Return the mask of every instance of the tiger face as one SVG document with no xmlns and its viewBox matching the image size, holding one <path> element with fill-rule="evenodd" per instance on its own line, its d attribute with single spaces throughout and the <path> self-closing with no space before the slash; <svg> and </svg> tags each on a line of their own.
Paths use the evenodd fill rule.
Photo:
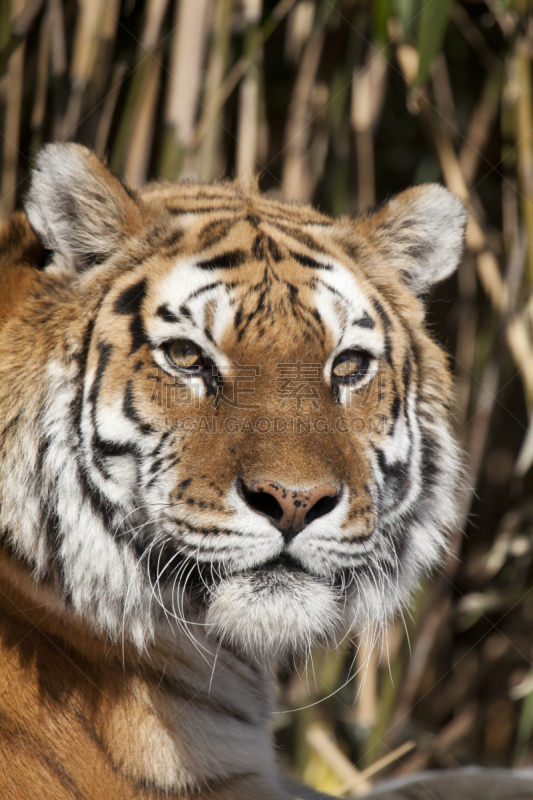
<svg viewBox="0 0 533 800">
<path fill-rule="evenodd" d="M 252 655 L 302 651 L 347 629 L 386 621 L 409 597 L 422 572 L 438 563 L 455 516 L 460 459 L 447 419 L 451 388 L 445 356 L 424 329 L 422 298 L 433 284 L 453 272 L 462 251 L 465 217 L 462 205 L 440 186 L 424 186 L 404 192 L 375 213 L 335 221 L 307 207 L 282 203 L 237 185 L 153 184 L 138 192 L 127 191 L 85 148 L 54 144 L 40 154 L 26 205 L 29 222 L 51 256 L 26 301 L 13 310 L 1 338 L 5 420 L 15 420 L 5 440 L 0 491 L 3 527 L 13 547 L 31 563 L 36 574 L 54 584 L 64 603 L 115 638 L 123 633 L 141 648 L 170 625 L 178 635 L 215 641 Z M 10 440 L 14 430 L 23 444 L 14 456 Z"/>
</svg>

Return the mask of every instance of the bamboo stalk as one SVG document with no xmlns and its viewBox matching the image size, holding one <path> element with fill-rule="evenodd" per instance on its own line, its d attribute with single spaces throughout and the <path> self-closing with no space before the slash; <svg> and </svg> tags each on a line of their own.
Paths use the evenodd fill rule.
<svg viewBox="0 0 533 800">
<path fill-rule="evenodd" d="M 470 250 L 476 254 L 478 276 L 495 309 L 501 314 L 508 305 L 508 293 L 505 281 L 502 276 L 494 253 L 488 245 L 486 237 L 474 214 L 470 202 L 470 195 L 457 157 L 449 137 L 445 134 L 440 126 L 433 121 L 432 128 L 435 144 L 445 181 L 449 189 L 469 207 L 471 212 L 468 220 L 466 234 L 466 243 Z M 427 103 L 423 102 L 424 113 L 429 114 Z"/>
<path fill-rule="evenodd" d="M 11 3 L 7 0 L 0 3 L 0 76 L 3 75 L 12 55 L 25 39 L 42 7 L 44 0 L 29 0 L 24 4 L 15 0 Z"/>
<path fill-rule="evenodd" d="M 307 202 L 310 198 L 309 171 L 309 146 L 311 135 L 311 111 L 310 98 L 321 58 L 325 37 L 324 27 L 327 18 L 322 18 L 311 33 L 304 50 L 289 106 L 285 131 L 284 159 L 282 173 L 282 186 L 284 194 L 292 199 Z"/>
<path fill-rule="evenodd" d="M 356 658 L 357 674 L 359 678 L 355 709 L 355 717 L 358 724 L 369 730 L 374 726 L 376 718 L 377 692 L 377 676 L 378 658 L 374 646 L 373 629 L 370 627 L 360 635 Z"/>
<path fill-rule="evenodd" d="M 143 185 L 147 180 L 154 130 L 154 113 L 157 101 L 157 92 L 160 81 L 161 65 L 161 59 L 163 55 L 163 47 L 155 51 L 154 57 L 149 59 L 147 72 L 142 85 L 135 116 L 135 121 L 129 142 L 124 168 L 124 179 L 127 184 L 135 187 Z"/>
<path fill-rule="evenodd" d="M 213 114 L 218 114 L 236 87 L 250 65 L 248 57 L 242 56 L 229 71 L 215 96 L 209 109 L 204 105 L 202 115 L 191 135 L 189 149 L 193 150 L 197 148 L 203 140 L 211 122 Z M 293 6 L 296 0 L 280 0 L 263 25 L 262 29 L 258 34 L 254 52 L 258 51 L 264 45 Z"/>
<path fill-rule="evenodd" d="M 100 36 L 106 7 L 102 2 L 96 3 L 92 0 L 79 0 L 77 21 L 74 38 L 72 61 L 70 68 L 70 77 L 71 87 L 66 110 L 57 138 L 62 141 L 75 137 L 81 115 L 85 91 L 93 71 L 97 59 Z"/>
<path fill-rule="evenodd" d="M 306 742 L 331 768 L 338 777 L 342 780 L 344 785 L 350 787 L 344 791 L 357 787 L 366 793 L 372 786 L 366 779 L 362 777 L 362 773 L 342 752 L 334 741 L 319 724 L 315 723 L 307 728 L 306 733 Z"/>
<path fill-rule="evenodd" d="M 136 64 L 110 158 L 110 167 L 116 174 L 123 175 L 126 169 L 133 180 L 137 180 L 146 173 L 150 155 L 149 151 L 153 134 L 153 120 L 151 132 L 147 130 L 147 115 L 151 114 L 153 119 L 156 98 L 148 93 L 152 90 L 155 96 L 155 76 L 160 73 L 162 50 L 158 50 L 163 20 L 168 7 L 168 0 L 149 0 L 144 25 L 136 58 Z M 138 171 L 134 163 L 134 156 L 129 152 L 133 146 L 137 157 L 141 159 Z M 142 141 L 147 152 L 141 152 L 140 141 Z M 141 126 L 141 132 L 136 133 L 137 125 Z"/>
<path fill-rule="evenodd" d="M 244 49 L 244 55 L 249 61 L 249 66 L 244 79 L 240 87 L 237 132 L 236 172 L 244 183 L 251 183 L 254 174 L 257 154 L 258 138 L 259 90 L 259 74 L 258 63 L 259 53 L 255 45 L 260 21 L 262 4 L 261 0 L 244 0 L 244 8 L 246 27 Z"/>
<path fill-rule="evenodd" d="M 317 185 L 324 174 L 324 168 L 328 154 L 331 132 L 328 115 L 330 92 L 328 84 L 324 81 L 317 81 L 313 87 L 311 99 L 311 115 L 313 122 L 313 135 L 310 142 L 309 159 L 308 186 L 309 198 L 313 197 Z"/>
<path fill-rule="evenodd" d="M 448 754 L 453 745 L 465 738 L 473 731 L 476 721 L 476 707 L 472 704 L 463 709 L 435 735 L 428 747 L 415 752 L 412 756 L 401 763 L 394 773 L 394 777 L 410 776 L 427 768 L 432 757 L 436 754 Z"/>
<path fill-rule="evenodd" d="M 135 67 L 124 104 L 118 128 L 114 140 L 110 158 L 110 167 L 113 172 L 119 175 L 123 174 L 125 164 L 127 157 L 128 149 L 134 127 L 137 110 L 142 93 L 142 89 L 150 68 L 150 55 L 143 55 Z"/>
<path fill-rule="evenodd" d="M 113 69 L 109 91 L 104 102 L 97 129 L 95 138 L 94 151 L 99 158 L 105 159 L 110 131 L 113 118 L 116 108 L 120 90 L 127 73 L 127 65 L 124 63 L 118 63 Z"/>
<path fill-rule="evenodd" d="M 48 0 L 48 13 L 50 17 L 51 41 L 51 63 L 52 85 L 53 123 L 52 135 L 54 139 L 60 139 L 62 134 L 63 122 L 68 100 L 67 68 L 68 70 L 63 8 L 61 0 Z"/>
<path fill-rule="evenodd" d="M 299 1 L 288 16 L 286 29 L 284 54 L 287 61 L 297 64 L 301 56 L 304 46 L 312 31 L 316 6 L 314 0 L 299 0 Z"/>
<path fill-rule="evenodd" d="M 531 79 L 531 45 L 526 39 L 520 38 L 517 42 L 515 53 L 519 90 L 517 98 L 517 141 L 519 186 L 522 194 L 522 212 L 525 222 L 526 229 L 529 233 L 527 246 L 528 250 L 528 284 L 533 287 L 533 122 L 532 106 L 533 98 Z"/>
<path fill-rule="evenodd" d="M 51 53 L 52 73 L 55 78 L 59 78 L 67 73 L 67 58 L 66 45 L 64 31 L 64 18 L 61 0 L 48 0 L 48 8 L 51 20 L 50 24 L 53 34 L 51 44 Z"/>
<path fill-rule="evenodd" d="M 458 127 L 455 111 L 455 107 L 445 54 L 441 53 L 434 61 L 430 70 L 431 80 L 436 106 L 442 122 L 445 126 L 447 135 L 454 141 L 457 137 Z"/>
<path fill-rule="evenodd" d="M 222 110 L 216 107 L 217 96 L 221 86 L 228 59 L 230 39 L 229 35 L 230 27 L 229 23 L 233 7 L 233 0 L 215 0 L 215 15 L 213 27 L 213 38 L 209 58 L 205 86 L 204 107 L 209 120 L 203 141 L 201 145 L 199 158 L 201 179 L 206 180 L 212 180 L 222 169 L 222 155 L 221 150 L 223 126 L 223 122 L 220 116 Z"/>
<path fill-rule="evenodd" d="M 18 184 L 17 174 L 19 159 L 19 142 L 21 119 L 24 67 L 25 43 L 22 43 L 13 53 L 9 61 L 7 75 L 5 125 L 5 133 L 3 139 L 3 162 L 2 167 L 0 217 L 7 218 L 15 208 L 17 183 Z M 15 2 L 13 8 L 13 14 L 20 13 L 21 2 Z"/>
<path fill-rule="evenodd" d="M 470 396 L 472 389 L 472 377 L 474 373 L 474 364 L 476 352 L 476 333 L 479 317 L 477 305 L 476 257 L 471 253 L 467 253 L 458 268 L 458 318 L 457 327 L 455 396 L 456 400 L 456 424 L 459 429 L 466 423 Z"/>
<path fill-rule="evenodd" d="M 175 27 L 172 40 L 168 83 L 164 116 L 165 131 L 159 165 L 159 174 L 168 179 L 176 179 L 180 172 L 184 156 L 190 145 L 201 89 L 202 67 L 204 62 L 212 5 L 211 0 L 183 0 L 176 4 Z"/>
<path fill-rule="evenodd" d="M 51 21 L 49 9 L 42 20 L 40 33 L 38 54 L 37 59 L 37 72 L 35 93 L 30 125 L 33 132 L 40 138 L 45 116 L 49 76 L 51 40 Z M 36 147 L 38 142 L 34 139 L 33 143 Z"/>
<path fill-rule="evenodd" d="M 378 52 L 372 53 L 367 63 L 362 69 L 354 70 L 352 82 L 351 115 L 351 122 L 355 135 L 358 173 L 358 206 L 361 211 L 375 203 L 375 180 L 373 130 L 381 111 L 385 95 L 387 68 L 387 62 Z"/>
<path fill-rule="evenodd" d="M 114 93 L 117 88 L 113 82 L 116 77 L 116 69 L 112 62 L 119 21 L 120 7 L 121 0 L 105 0 L 105 3 L 98 40 L 96 44 L 97 56 L 86 88 L 84 104 L 87 113 L 84 119 L 84 140 L 93 142 L 93 150 L 99 128 L 101 116 L 104 112 L 109 92 Z"/>
<path fill-rule="evenodd" d="M 499 68 L 492 71 L 488 76 L 482 92 L 481 98 L 471 115 L 465 138 L 459 153 L 459 164 L 467 186 L 471 185 L 475 177 L 480 159 L 488 141 L 489 134 L 498 114 L 500 102 L 502 79 L 502 70 Z"/>
<path fill-rule="evenodd" d="M 359 796 L 366 790 L 363 788 L 370 779 L 381 772 L 395 762 L 402 758 L 416 747 L 416 743 L 413 739 L 405 742 L 373 763 L 361 772 L 357 781 L 347 781 L 341 788 L 341 793 L 347 793 L 351 796 Z"/>
<path fill-rule="evenodd" d="M 488 72 L 492 72 L 500 66 L 499 60 L 489 46 L 485 38 L 474 23 L 465 8 L 456 1 L 449 7 L 448 12 L 450 17 L 472 49 L 477 55 L 481 62 Z"/>
<path fill-rule="evenodd" d="M 416 745 L 415 741 L 407 741 L 372 764 L 361 772 L 344 754 L 333 739 L 329 736 L 320 724 L 315 723 L 306 730 L 306 742 L 330 767 L 343 782 L 336 794 L 340 795 L 359 796 L 368 792 L 371 787 L 370 779 L 413 750 Z"/>
<path fill-rule="evenodd" d="M 0 53 L 4 52 L 10 40 L 11 33 L 10 29 L 11 9 L 10 0 L 0 0 Z"/>
</svg>

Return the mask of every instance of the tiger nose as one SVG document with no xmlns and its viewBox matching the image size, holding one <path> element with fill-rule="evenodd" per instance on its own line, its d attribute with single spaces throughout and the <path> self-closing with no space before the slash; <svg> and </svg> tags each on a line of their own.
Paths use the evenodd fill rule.
<svg viewBox="0 0 533 800">
<path fill-rule="evenodd" d="M 311 522 L 316 519 L 329 513 L 337 504 L 339 497 L 338 489 L 331 484 L 323 484 L 315 487 L 308 491 L 298 491 L 284 487 L 277 483 L 269 481 L 262 481 L 254 485 L 251 490 L 247 490 L 243 483 L 243 495 L 246 502 L 252 509 L 269 517 L 273 523 L 281 532 L 287 544 Z"/>
</svg>

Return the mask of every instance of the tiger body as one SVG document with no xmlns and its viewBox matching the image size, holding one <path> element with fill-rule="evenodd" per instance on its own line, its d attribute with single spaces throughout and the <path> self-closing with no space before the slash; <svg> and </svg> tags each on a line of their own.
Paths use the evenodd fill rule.
<svg viewBox="0 0 533 800">
<path fill-rule="evenodd" d="M 16 216 L 0 233 L 2 297 L 0 301 L 0 522 L 1 686 L 0 777 L 9 798 L 149 798 L 154 797 L 289 798 L 277 774 L 270 732 L 270 688 L 264 664 L 283 653 L 307 655 L 311 646 L 369 624 L 385 624 L 408 599 L 420 576 L 438 562 L 455 519 L 460 461 L 447 418 L 452 386 L 445 356 L 425 331 L 421 295 L 454 269 L 461 251 L 465 212 L 446 191 L 435 185 L 407 191 L 373 214 L 335 221 L 307 207 L 285 204 L 238 185 L 153 184 L 138 192 L 129 192 L 86 150 L 73 146 L 52 146 L 41 155 L 26 205 L 27 216 Z M 192 369 L 172 359 L 177 351 L 199 356 Z"/>
</svg>

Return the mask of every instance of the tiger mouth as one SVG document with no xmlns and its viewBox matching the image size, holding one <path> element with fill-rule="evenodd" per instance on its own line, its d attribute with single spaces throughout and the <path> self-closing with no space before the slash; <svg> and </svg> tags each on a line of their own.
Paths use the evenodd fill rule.
<svg viewBox="0 0 533 800">
<path fill-rule="evenodd" d="M 256 566 L 249 572 L 255 574 L 259 572 L 270 572 L 279 569 L 285 569 L 291 572 L 298 573 L 307 573 L 307 570 L 298 562 L 290 556 L 286 554 L 283 554 L 262 564 Z"/>
<path fill-rule="evenodd" d="M 233 572 L 230 579 L 246 577 L 262 581 L 263 579 L 268 581 L 271 577 L 283 580 L 283 576 L 291 576 L 305 575 L 311 577 L 318 578 L 292 557 L 287 554 L 283 554 L 249 568 Z M 187 580 L 187 593 L 193 604 L 197 603 L 201 606 L 208 604 L 210 592 L 218 585 L 228 579 L 227 577 L 222 578 L 223 568 L 219 565 L 205 563 L 200 565 L 196 564 L 191 571 Z"/>
</svg>

